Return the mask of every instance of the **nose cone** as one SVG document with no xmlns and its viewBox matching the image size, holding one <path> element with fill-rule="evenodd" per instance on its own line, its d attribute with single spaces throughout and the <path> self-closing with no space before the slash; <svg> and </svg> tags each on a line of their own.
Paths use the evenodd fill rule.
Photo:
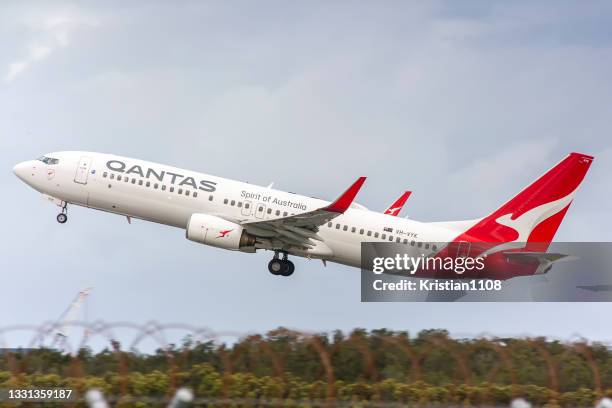
<svg viewBox="0 0 612 408">
<path fill-rule="evenodd" d="M 13 171 L 15 175 L 23 181 L 27 181 L 28 175 L 32 170 L 31 162 L 25 161 L 27 162 L 23 162 L 19 163 L 13 167 Z"/>
</svg>

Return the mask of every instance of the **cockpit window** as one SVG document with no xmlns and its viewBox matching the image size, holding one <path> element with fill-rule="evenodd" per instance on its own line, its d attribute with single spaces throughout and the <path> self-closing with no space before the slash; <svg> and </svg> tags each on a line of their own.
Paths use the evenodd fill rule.
<svg viewBox="0 0 612 408">
<path fill-rule="evenodd" d="M 59 163 L 59 159 L 43 156 L 37 159 L 48 165 L 54 165 Z"/>
</svg>

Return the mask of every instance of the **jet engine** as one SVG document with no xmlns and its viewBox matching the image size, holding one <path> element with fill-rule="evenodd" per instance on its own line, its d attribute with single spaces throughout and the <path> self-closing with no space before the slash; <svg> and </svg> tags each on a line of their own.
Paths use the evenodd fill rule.
<svg viewBox="0 0 612 408">
<path fill-rule="evenodd" d="M 186 232 L 187 239 L 203 244 L 230 250 L 240 250 L 246 252 L 254 252 L 254 247 L 256 240 L 255 236 L 248 234 L 244 228 L 238 224 L 226 220 L 216 216 L 206 214 L 196 213 L 191 216 L 189 220 Z"/>
</svg>

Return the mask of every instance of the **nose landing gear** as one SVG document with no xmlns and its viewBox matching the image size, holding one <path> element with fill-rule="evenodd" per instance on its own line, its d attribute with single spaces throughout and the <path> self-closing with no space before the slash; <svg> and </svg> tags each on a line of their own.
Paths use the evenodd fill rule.
<svg viewBox="0 0 612 408">
<path fill-rule="evenodd" d="M 58 214 L 56 218 L 58 223 L 62 224 L 66 223 L 68 219 L 67 212 L 67 203 L 64 203 L 60 214 Z"/>
<path fill-rule="evenodd" d="M 289 261 L 287 253 L 283 252 L 283 256 L 281 260 L 279 257 L 279 253 L 277 250 L 273 258 L 269 263 L 268 266 L 269 271 L 274 275 L 286 276 L 287 277 L 293 274 L 295 267 L 293 262 Z"/>
</svg>

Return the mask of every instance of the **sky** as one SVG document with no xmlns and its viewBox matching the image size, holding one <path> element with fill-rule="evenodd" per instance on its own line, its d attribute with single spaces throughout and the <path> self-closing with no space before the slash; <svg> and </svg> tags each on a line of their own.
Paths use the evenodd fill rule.
<svg viewBox="0 0 612 408">
<path fill-rule="evenodd" d="M 332 200 L 361 174 L 369 177 L 356 201 L 373 210 L 383 210 L 405 189 L 414 191 L 403 214 L 421 221 L 465 220 L 486 215 L 573 150 L 594 155 L 596 159 L 556 237 L 558 241 L 611 241 L 612 153 L 612 4 L 608 2 L 493 2 L 485 1 L 361 2 L 357 1 L 77 2 L 1 2 L 0 11 L 0 113 L 2 209 L 5 221 L 0 241 L 3 282 L 0 299 L 0 328 L 15 324 L 40 324 L 57 319 L 80 289 L 93 287 L 83 320 L 182 322 L 218 331 L 261 332 L 280 326 L 309 331 L 383 327 L 415 333 L 424 328 L 443 328 L 460 337 L 490 333 L 612 340 L 610 303 L 360 303 L 359 269 L 296 258 L 296 272 L 289 280 L 273 276 L 266 269 L 271 253 L 239 254 L 187 242 L 182 230 L 126 218 L 71 206 L 67 225 L 56 224 L 57 210 L 12 174 L 13 165 L 51 151 L 86 150 L 125 155 L 239 180 Z"/>
</svg>

